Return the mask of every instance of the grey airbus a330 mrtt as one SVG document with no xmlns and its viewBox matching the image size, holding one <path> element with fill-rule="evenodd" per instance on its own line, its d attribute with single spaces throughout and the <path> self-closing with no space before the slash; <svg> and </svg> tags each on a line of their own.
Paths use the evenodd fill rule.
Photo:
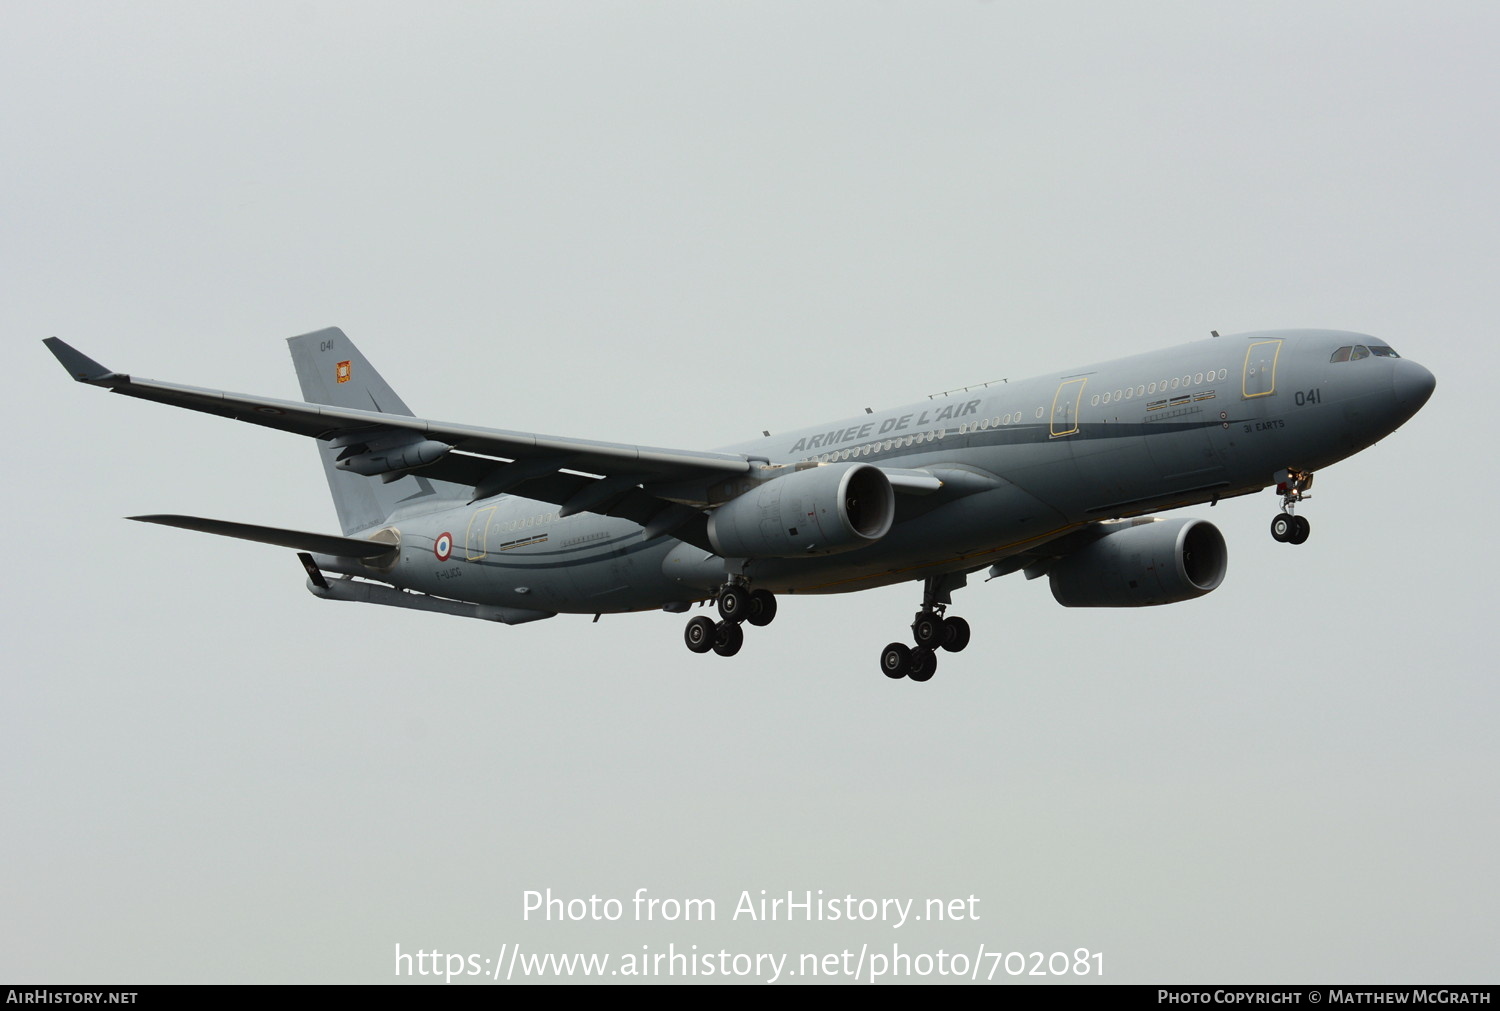
<svg viewBox="0 0 1500 1011">
<path fill-rule="evenodd" d="M 689 650 L 733 656 L 744 642 L 743 624 L 770 624 L 780 595 L 842 593 L 919 579 L 924 589 L 910 638 L 885 647 L 879 663 L 887 677 L 929 680 L 939 650 L 958 652 L 970 641 L 967 622 L 945 612 L 971 573 L 1046 575 L 1056 601 L 1066 606 L 1139 606 L 1183 601 L 1215 590 L 1227 570 L 1227 549 L 1218 528 L 1197 518 L 1150 518 L 1151 513 L 1276 487 L 1282 506 L 1270 525 L 1274 540 L 1298 545 L 1308 538 L 1309 522 L 1295 511 L 1317 471 L 1373 444 L 1415 415 L 1436 384 L 1431 372 L 1368 335 L 1320 330 L 1259 332 L 1214 338 L 1020 382 L 993 383 L 710 452 L 655 448 L 468 426 L 416 418 L 340 329 L 325 329 L 289 340 L 304 401 L 271 399 L 143 379 L 111 371 L 54 337 L 46 345 L 76 380 L 128 395 L 316 438 L 341 526 L 341 537 L 174 514 L 133 518 L 297 549 L 315 596 L 419 609 L 514 624 L 554 616 L 662 609 L 676 613 L 715 600 L 719 617 L 693 616 L 684 630 Z"/>
</svg>

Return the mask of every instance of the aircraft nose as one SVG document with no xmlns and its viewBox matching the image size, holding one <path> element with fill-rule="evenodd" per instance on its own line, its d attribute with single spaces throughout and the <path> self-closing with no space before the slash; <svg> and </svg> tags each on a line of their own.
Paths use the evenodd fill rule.
<svg viewBox="0 0 1500 1011">
<path fill-rule="evenodd" d="M 1435 377 L 1429 370 L 1417 363 L 1408 359 L 1399 359 L 1394 362 L 1395 367 L 1392 372 L 1392 385 L 1397 402 L 1413 413 L 1422 407 L 1434 392 L 1436 382 Z"/>
</svg>

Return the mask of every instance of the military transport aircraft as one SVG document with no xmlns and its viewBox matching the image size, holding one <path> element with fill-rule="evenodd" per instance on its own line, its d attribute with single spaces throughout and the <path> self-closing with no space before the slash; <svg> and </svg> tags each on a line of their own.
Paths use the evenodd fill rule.
<svg viewBox="0 0 1500 1011">
<path fill-rule="evenodd" d="M 341 537 L 174 514 L 131 518 L 297 549 L 312 593 L 326 599 L 370 602 L 515 624 L 566 613 L 596 614 L 658 609 L 679 613 L 714 600 L 719 618 L 693 616 L 684 630 L 689 650 L 731 656 L 744 642 L 743 624 L 765 626 L 775 617 L 778 595 L 838 593 L 921 579 L 924 594 L 907 644 L 892 642 L 881 653 L 880 668 L 890 678 L 931 679 L 939 649 L 957 653 L 969 643 L 969 625 L 946 610 L 971 573 L 1047 575 L 1055 599 L 1064 606 L 1143 606 L 1188 600 L 1218 588 L 1228 566 L 1225 540 L 1214 525 L 1195 518 L 1154 519 L 1150 513 L 1275 488 L 1282 506 L 1270 525 L 1274 540 L 1300 545 L 1311 529 L 1297 509 L 1318 471 L 1373 444 L 1415 415 L 1435 389 L 1433 374 L 1370 336 L 1327 330 L 1257 332 L 1213 338 L 1025 381 L 993 383 L 710 452 L 655 448 L 476 427 L 416 418 L 340 329 L 330 328 L 289 339 L 304 401 L 281 400 L 171 384 L 113 372 L 54 337 L 44 342 L 74 379 L 119 393 L 316 438 L 342 529 Z"/>
</svg>

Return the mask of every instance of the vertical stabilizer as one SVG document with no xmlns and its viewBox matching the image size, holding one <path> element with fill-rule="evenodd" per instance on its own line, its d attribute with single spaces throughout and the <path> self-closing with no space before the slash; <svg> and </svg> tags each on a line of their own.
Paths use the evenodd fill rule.
<svg viewBox="0 0 1500 1011">
<path fill-rule="evenodd" d="M 411 417 L 412 412 L 339 328 L 330 328 L 292 337 L 288 342 L 305 402 L 366 410 Z M 437 485 L 423 477 L 409 475 L 385 484 L 379 477 L 365 477 L 334 468 L 339 449 L 326 442 L 319 442 L 319 451 L 343 532 L 349 534 L 380 525 L 400 506 L 428 501 L 436 504 L 442 496 Z"/>
</svg>

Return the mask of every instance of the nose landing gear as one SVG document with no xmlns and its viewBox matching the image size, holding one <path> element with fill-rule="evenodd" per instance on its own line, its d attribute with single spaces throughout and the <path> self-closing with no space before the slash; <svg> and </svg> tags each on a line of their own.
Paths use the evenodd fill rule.
<svg viewBox="0 0 1500 1011">
<path fill-rule="evenodd" d="M 1282 494 L 1282 512 L 1272 519 L 1271 536 L 1279 543 L 1303 544 L 1310 536 L 1310 522 L 1304 517 L 1295 515 L 1295 507 L 1305 498 L 1311 498 L 1309 491 L 1313 481 L 1313 473 L 1295 470 L 1285 470 L 1277 474 L 1277 491 Z"/>
<path fill-rule="evenodd" d="M 1282 513 L 1274 517 L 1271 526 L 1271 534 L 1274 540 L 1285 543 L 1298 544 L 1304 543 L 1310 534 L 1310 523 L 1305 517 L 1297 516 L 1287 513 Z"/>
</svg>

